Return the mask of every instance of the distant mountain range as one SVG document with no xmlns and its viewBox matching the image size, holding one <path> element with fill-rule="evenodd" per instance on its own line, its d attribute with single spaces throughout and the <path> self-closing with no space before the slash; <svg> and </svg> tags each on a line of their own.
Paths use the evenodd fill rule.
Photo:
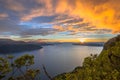
<svg viewBox="0 0 120 80">
<path fill-rule="evenodd" d="M 73 45 L 77 45 L 88 46 L 104 46 L 104 42 L 87 42 L 85 43 L 73 43 Z"/>
<path fill-rule="evenodd" d="M 15 53 L 19 52 L 30 51 L 39 49 L 43 48 L 41 46 L 55 45 L 62 44 L 67 44 L 65 43 L 55 43 L 53 42 L 54 43 L 49 43 L 45 42 L 47 43 L 44 43 L 40 42 L 42 43 L 36 42 L 28 42 L 20 41 L 16 41 L 9 39 L 0 39 L 0 53 Z M 75 45 L 90 46 L 102 46 L 105 44 L 102 42 L 91 42 L 87 43 L 69 43 Z"/>
<path fill-rule="evenodd" d="M 40 49 L 42 48 L 41 45 L 33 42 L 34 43 L 30 42 L 18 41 L 16 41 L 8 39 L 0 39 L 0 53 L 15 53 L 19 52 L 30 51 Z"/>
</svg>

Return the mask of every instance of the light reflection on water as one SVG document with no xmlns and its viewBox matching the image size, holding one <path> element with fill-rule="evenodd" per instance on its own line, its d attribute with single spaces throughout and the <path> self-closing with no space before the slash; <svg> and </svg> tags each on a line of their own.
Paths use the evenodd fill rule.
<svg viewBox="0 0 120 80">
<path fill-rule="evenodd" d="M 81 66 L 83 61 L 85 57 L 89 56 L 91 53 L 94 54 L 99 54 L 101 52 L 102 48 L 103 47 L 99 47 L 85 46 L 69 45 L 52 45 L 48 46 L 43 46 L 43 48 L 39 50 L 29 52 L 25 52 L 12 54 L 13 55 L 16 57 L 20 57 L 19 56 L 29 53 L 27 54 L 31 54 L 35 56 L 35 65 L 32 67 L 36 68 L 40 68 L 41 70 L 41 79 L 43 80 L 47 80 L 47 79 L 43 72 L 42 68 L 42 64 L 44 64 L 45 65 L 47 70 L 50 74 L 50 75 L 54 76 L 61 73 L 72 71 L 75 67 L 80 66 Z"/>
</svg>

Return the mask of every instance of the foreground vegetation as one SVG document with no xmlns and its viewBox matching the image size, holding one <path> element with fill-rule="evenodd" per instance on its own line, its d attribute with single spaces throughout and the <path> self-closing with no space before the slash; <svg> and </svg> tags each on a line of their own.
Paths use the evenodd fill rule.
<svg viewBox="0 0 120 80">
<path fill-rule="evenodd" d="M 50 80 L 120 80 L 120 36 L 118 36 L 110 40 L 104 45 L 104 49 L 103 50 L 99 56 L 95 55 L 92 55 L 92 54 L 88 57 L 84 59 L 83 66 L 79 67 L 76 67 L 72 72 L 66 73 L 61 74 L 56 76 L 52 78 L 47 72 L 47 71 L 43 65 L 43 68 L 45 73 Z M 40 80 L 40 70 L 38 69 L 34 69 L 30 67 L 34 64 L 34 56 L 30 55 L 25 55 L 16 59 L 15 60 L 13 56 L 0 57 L 0 80 Z"/>
<path fill-rule="evenodd" d="M 26 55 L 28 54 L 25 55 L 20 57 L 16 59 L 15 60 L 13 56 L 10 56 L 0 57 L 0 80 L 40 80 L 39 73 L 40 75 L 40 70 L 38 69 L 34 69 L 30 67 L 34 64 L 34 56 L 30 55 Z"/>
</svg>

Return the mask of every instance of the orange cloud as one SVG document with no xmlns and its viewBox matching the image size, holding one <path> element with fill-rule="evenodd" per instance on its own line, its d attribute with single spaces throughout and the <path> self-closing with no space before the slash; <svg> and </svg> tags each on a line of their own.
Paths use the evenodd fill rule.
<svg viewBox="0 0 120 80">
<path fill-rule="evenodd" d="M 80 31 L 78 30 L 80 29 L 75 28 L 72 26 L 59 26 L 55 25 L 54 27 L 53 25 L 53 28 L 58 30 L 62 32 L 63 31 L 69 31 L 73 33 L 71 34 L 74 34 Z"/>
<path fill-rule="evenodd" d="M 58 26 L 56 25 L 54 26 L 53 27 L 53 28 L 58 30 L 61 31 L 65 31 L 65 30 L 62 26 Z"/>
<path fill-rule="evenodd" d="M 69 38 L 71 39 L 66 39 L 62 38 L 64 39 L 38 39 L 37 42 L 80 42 L 80 40 L 76 38 L 75 39 Z"/>
<path fill-rule="evenodd" d="M 46 0 L 48 1 L 42 0 L 35 0 L 39 3 L 41 3 L 45 5 L 43 8 L 40 8 L 40 7 L 36 9 L 31 10 L 31 12 L 22 17 L 23 22 L 24 21 L 28 21 L 34 18 L 42 16 L 49 16 L 57 14 L 62 15 L 67 15 L 71 17 L 71 16 L 75 18 L 82 18 L 85 20 L 82 22 L 86 23 L 89 23 L 89 26 L 93 26 L 98 29 L 107 29 L 112 30 L 113 34 L 115 31 L 115 33 L 119 33 L 120 31 L 120 4 L 119 6 L 120 0 L 58 0 L 55 4 L 53 0 Z M 74 32 L 74 27 L 68 26 L 67 30 L 73 30 Z M 59 28 L 61 30 L 65 30 L 60 27 Z M 78 29 L 80 28 L 81 30 L 81 27 L 78 27 Z M 77 31 L 76 29 L 75 31 Z"/>
<path fill-rule="evenodd" d="M 91 26 L 94 26 L 99 29 L 110 29 L 114 32 L 120 32 L 120 25 L 119 21 L 120 23 L 120 18 L 118 18 L 120 15 L 120 11 L 118 10 L 120 7 L 118 3 L 120 2 L 119 0 L 113 1 L 115 0 L 90 0 L 92 1 L 88 0 L 83 0 L 79 1 L 76 1 L 76 5 L 75 9 L 70 13 L 74 16 L 78 16 L 84 18 L 84 21 L 87 22 L 91 23 Z"/>
<path fill-rule="evenodd" d="M 53 10 L 53 7 L 51 3 L 52 3 L 52 0 L 46 0 L 48 1 L 44 0 L 34 0 L 39 4 L 43 4 L 45 6 L 41 7 L 43 8 L 39 7 L 31 9 L 29 14 L 25 15 L 20 19 L 23 21 L 28 21 L 34 18 L 42 16 L 50 16 L 54 14 L 52 10 Z"/>
<path fill-rule="evenodd" d="M 0 13 L 0 19 L 4 19 L 8 17 L 8 14 L 4 13 Z"/>
</svg>

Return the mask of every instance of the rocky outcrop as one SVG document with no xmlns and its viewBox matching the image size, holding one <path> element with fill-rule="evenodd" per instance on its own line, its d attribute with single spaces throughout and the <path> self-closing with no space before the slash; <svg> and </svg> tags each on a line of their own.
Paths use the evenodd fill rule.
<svg viewBox="0 0 120 80">
<path fill-rule="evenodd" d="M 120 35 L 117 36 L 107 41 L 104 45 L 103 51 L 104 50 L 106 50 L 113 46 L 115 46 L 115 43 L 119 41 L 120 41 Z"/>
</svg>

